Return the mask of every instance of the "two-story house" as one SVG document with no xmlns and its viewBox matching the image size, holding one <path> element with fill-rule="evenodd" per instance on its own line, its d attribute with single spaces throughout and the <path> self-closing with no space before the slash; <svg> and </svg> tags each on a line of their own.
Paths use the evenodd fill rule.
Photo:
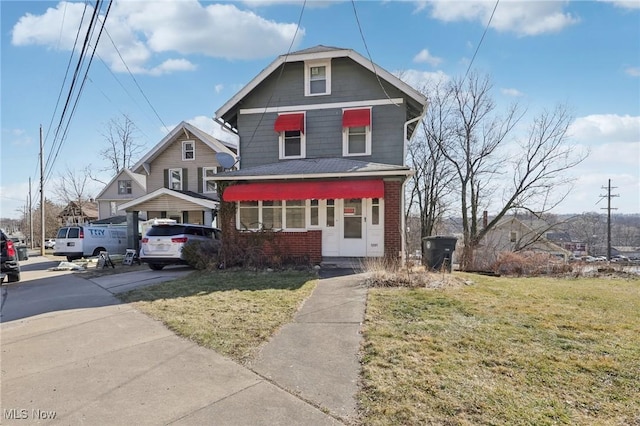
<svg viewBox="0 0 640 426">
<path fill-rule="evenodd" d="M 395 260 L 404 258 L 404 182 L 413 172 L 405 163 L 407 145 L 426 110 L 427 100 L 421 93 L 351 49 L 317 46 L 278 57 L 216 112 L 216 120 L 239 135 L 239 169 L 218 174 L 214 179 L 224 183 L 223 202 L 235 203 L 235 217 L 222 224 L 223 236 L 232 232 L 240 238 L 250 231 L 261 229 L 279 230 L 274 235 L 281 249 L 291 256 L 305 256 L 314 263 L 328 257 L 387 257 Z"/>
<path fill-rule="evenodd" d="M 220 141 L 202 130 L 186 122 L 181 122 L 135 164 L 128 170 L 120 172 L 107 186 L 101 194 L 107 210 L 126 213 L 130 237 L 130 247 L 138 249 L 138 243 L 135 237 L 139 233 L 138 219 L 168 218 L 185 223 L 204 224 L 210 226 L 214 223 L 219 202 L 216 184 L 213 178 L 222 168 L 216 156 L 221 153 L 227 156 L 236 156 L 236 147 L 234 143 Z M 139 196 L 129 199 L 134 191 Z"/>
<path fill-rule="evenodd" d="M 146 179 L 144 175 L 131 172 L 131 170 L 125 168 L 113 177 L 111 181 L 107 183 L 101 192 L 97 195 L 96 200 L 98 204 L 98 219 L 106 221 L 110 218 L 115 218 L 126 215 L 126 211 L 121 208 L 122 205 L 146 194 Z"/>
</svg>

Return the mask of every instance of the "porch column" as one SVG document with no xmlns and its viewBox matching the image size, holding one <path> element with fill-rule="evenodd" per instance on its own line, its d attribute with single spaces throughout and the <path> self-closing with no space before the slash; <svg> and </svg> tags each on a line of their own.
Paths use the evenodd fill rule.
<svg viewBox="0 0 640 426">
<path fill-rule="evenodd" d="M 206 226 L 212 226 L 213 228 L 213 218 L 214 220 L 213 210 L 204 210 L 204 223 L 202 223 Z"/>
<path fill-rule="evenodd" d="M 127 227 L 127 248 L 135 249 L 136 253 L 138 253 L 140 248 L 139 233 L 139 211 L 126 211 Z"/>
</svg>

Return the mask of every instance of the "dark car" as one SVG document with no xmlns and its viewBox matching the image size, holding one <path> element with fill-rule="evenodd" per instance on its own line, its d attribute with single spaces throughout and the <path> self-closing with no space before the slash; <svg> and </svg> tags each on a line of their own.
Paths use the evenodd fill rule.
<svg viewBox="0 0 640 426">
<path fill-rule="evenodd" d="M 9 282 L 16 282 L 20 281 L 20 267 L 18 259 L 18 251 L 13 240 L 7 236 L 4 232 L 0 231 L 1 237 L 1 273 L 6 274 Z"/>
</svg>

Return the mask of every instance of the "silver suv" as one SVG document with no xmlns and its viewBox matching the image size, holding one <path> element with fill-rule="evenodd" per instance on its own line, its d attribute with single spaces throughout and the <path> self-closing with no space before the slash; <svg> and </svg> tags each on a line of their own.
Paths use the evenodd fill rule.
<svg viewBox="0 0 640 426">
<path fill-rule="evenodd" d="M 151 227 L 141 241 L 141 245 L 139 257 L 141 261 L 147 263 L 152 270 L 161 270 L 164 266 L 174 264 L 186 264 L 182 251 L 183 246 L 189 241 L 204 241 L 221 240 L 221 230 L 216 228 L 208 227 L 201 225 L 177 223 L 173 224 L 156 224 Z"/>
</svg>

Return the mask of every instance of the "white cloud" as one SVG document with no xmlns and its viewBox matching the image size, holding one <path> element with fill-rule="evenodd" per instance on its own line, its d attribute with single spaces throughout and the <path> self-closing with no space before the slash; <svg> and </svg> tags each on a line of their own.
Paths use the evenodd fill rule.
<svg viewBox="0 0 640 426">
<path fill-rule="evenodd" d="M 500 90 L 502 94 L 513 97 L 520 97 L 525 95 L 517 89 L 509 88 L 502 88 Z"/>
<path fill-rule="evenodd" d="M 605 2 L 612 3 L 614 6 L 627 9 L 640 9 L 640 3 L 636 0 L 599 0 Z"/>
<path fill-rule="evenodd" d="M 542 1 L 534 2 L 512 1 L 502 1 L 496 9 L 490 27 L 501 32 L 512 32 L 522 36 L 530 36 L 558 32 L 565 28 L 578 22 L 578 18 L 562 11 L 568 2 L 552 2 Z M 428 3 L 433 18 L 448 22 L 466 21 L 477 22 L 484 26 L 488 23 L 496 3 L 485 1 L 466 1 L 458 2 L 436 1 Z M 425 4 L 421 3 L 419 7 L 423 8 Z"/>
<path fill-rule="evenodd" d="M 221 93 L 224 88 L 224 85 L 222 84 L 217 84 L 214 86 L 214 90 L 216 94 L 217 94 Z"/>
<path fill-rule="evenodd" d="M 441 71 L 433 72 L 427 72 L 412 69 L 394 72 L 392 73 L 401 80 L 417 90 L 421 90 L 426 87 L 436 84 L 440 84 L 448 82 L 450 80 L 450 76 Z"/>
<path fill-rule="evenodd" d="M 640 77 L 640 67 L 629 67 L 625 69 L 625 73 L 633 77 Z"/>
<path fill-rule="evenodd" d="M 170 72 L 191 70 L 195 67 L 186 58 L 169 58 L 165 56 L 178 54 L 184 56 L 197 54 L 226 59 L 247 59 L 273 57 L 288 49 L 295 34 L 297 47 L 304 36 L 304 29 L 299 29 L 296 35 L 297 24 L 274 22 L 263 18 L 250 11 L 240 10 L 235 4 L 215 4 L 203 5 L 196 0 L 167 0 L 160 2 L 136 1 L 115 2 L 105 24 L 108 34 L 103 34 L 99 44 L 98 54 L 114 71 L 125 72 L 126 68 L 120 59 L 121 55 L 131 72 L 157 75 Z M 41 15 L 25 14 L 14 26 L 12 32 L 12 43 L 17 46 L 36 45 L 68 51 L 72 49 L 85 7 L 83 3 L 60 2 Z M 88 19 L 82 23 L 81 34 L 85 34 Z M 117 46 L 117 52 L 111 41 Z"/>
<path fill-rule="evenodd" d="M 424 49 L 418 53 L 414 58 L 413 61 L 419 63 L 426 63 L 433 66 L 438 66 L 443 61 L 442 58 L 436 57 L 430 54 L 430 52 L 426 49 Z"/>
<path fill-rule="evenodd" d="M 622 116 L 613 114 L 602 114 L 598 115 L 591 115 L 577 118 L 571 125 L 569 129 L 570 136 L 580 143 L 589 144 L 598 144 L 618 142 L 621 143 L 636 143 L 640 142 L 640 116 L 632 116 L 626 115 Z M 638 156 L 634 159 L 639 162 Z"/>
<path fill-rule="evenodd" d="M 160 66 L 156 67 L 148 72 L 152 75 L 158 75 L 167 74 L 176 71 L 191 71 L 196 69 L 196 66 L 187 60 L 185 59 L 169 59 L 162 63 Z"/>
</svg>

